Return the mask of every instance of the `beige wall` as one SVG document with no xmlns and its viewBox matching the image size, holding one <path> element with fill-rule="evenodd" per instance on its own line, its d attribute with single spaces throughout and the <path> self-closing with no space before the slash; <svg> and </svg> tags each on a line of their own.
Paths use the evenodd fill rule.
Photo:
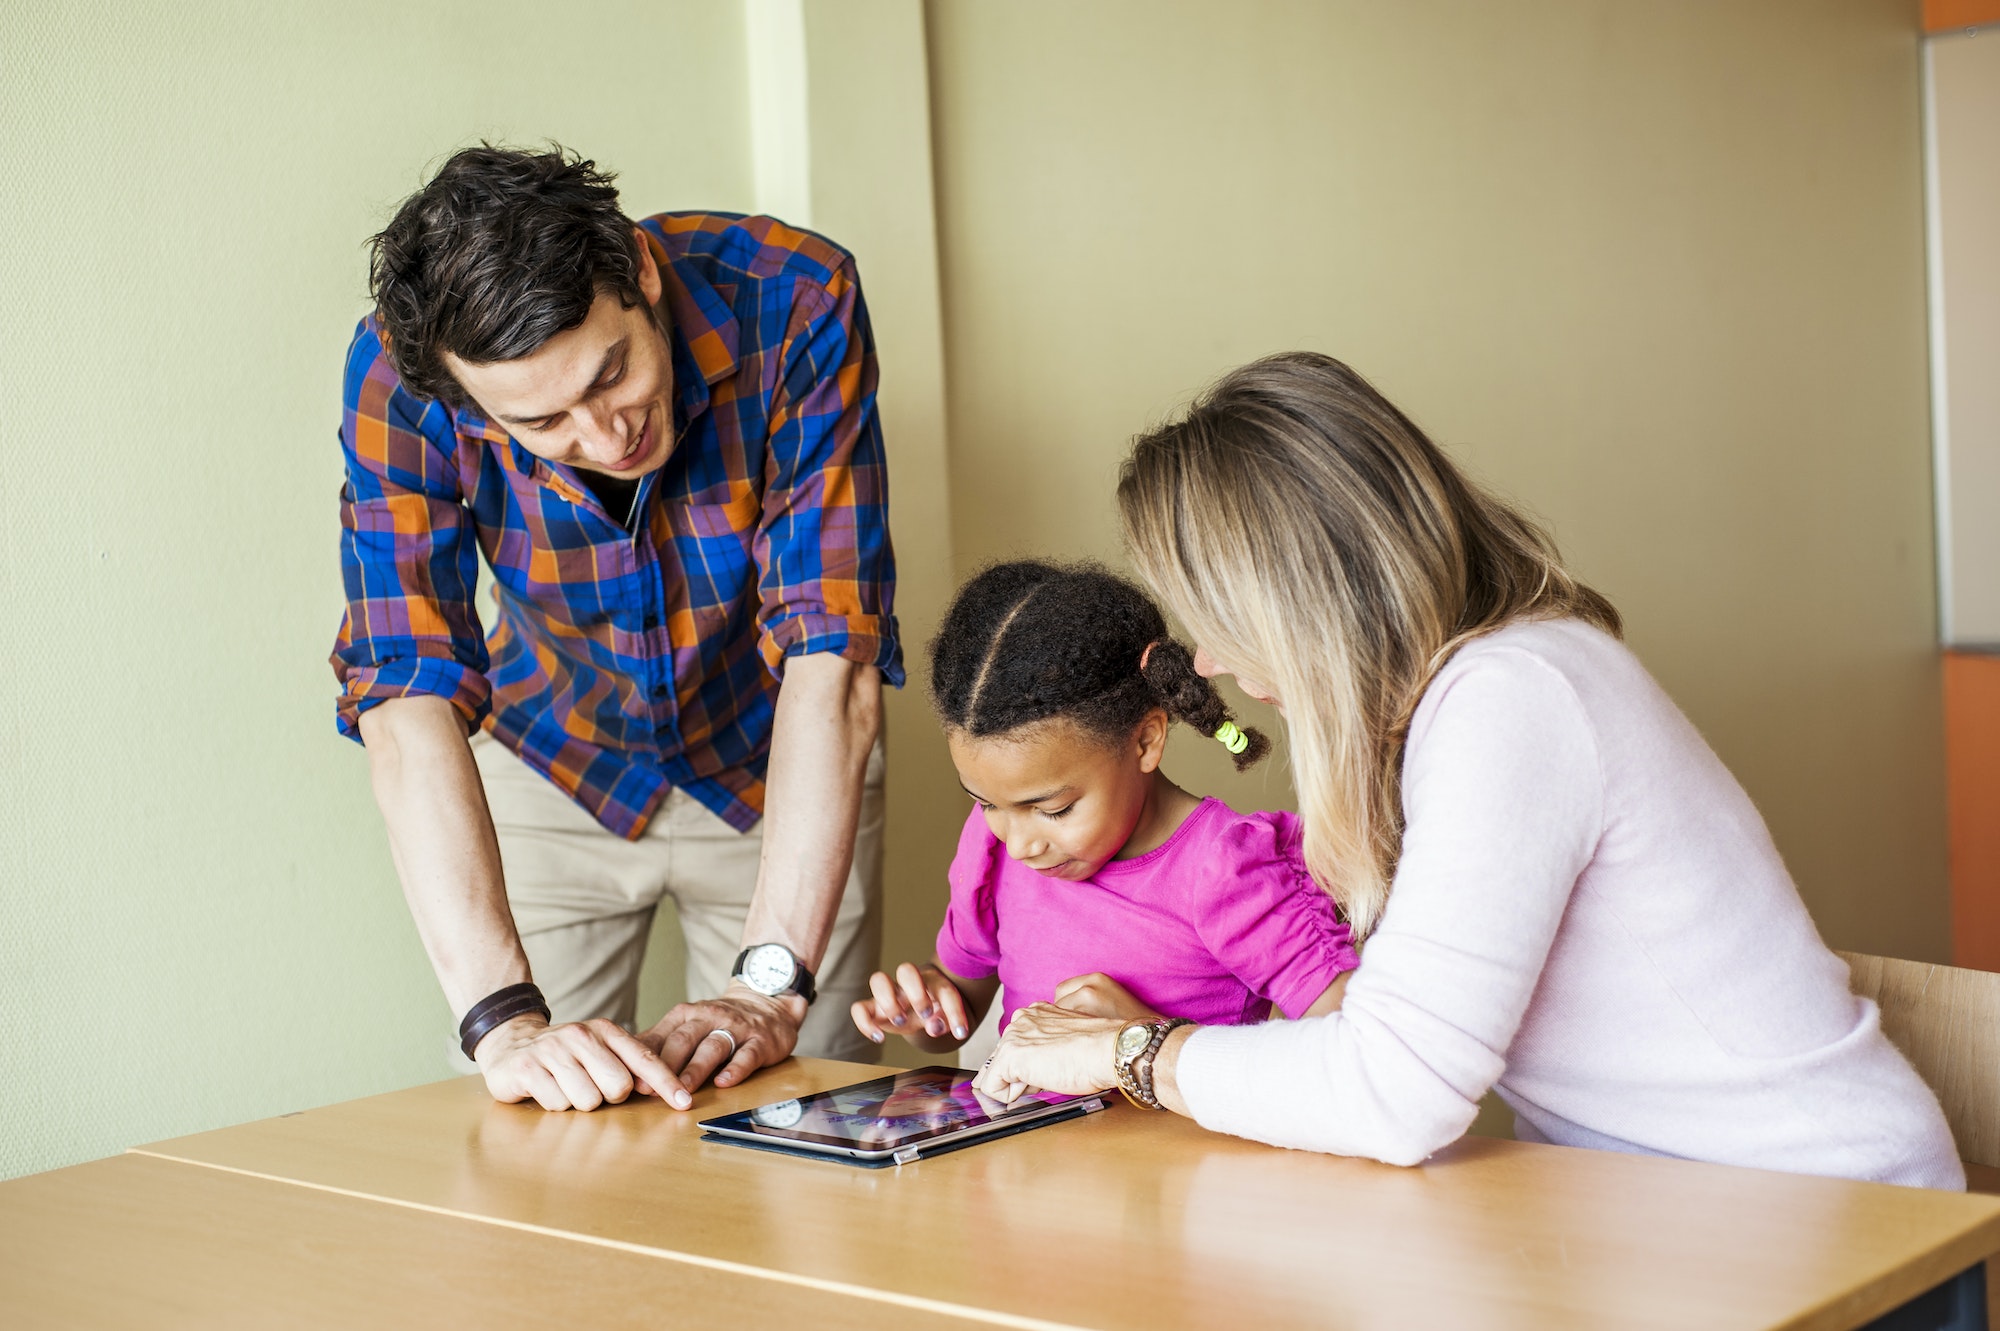
<svg viewBox="0 0 2000 1331">
<path fill-rule="evenodd" d="M 0 17 L 0 262 L 6 309 L 0 356 L 0 1053 L 0 1177 L 161 1137 L 440 1077 L 450 1020 L 399 896 L 358 749 L 334 735 L 327 656 L 339 616 L 336 424 L 342 352 L 365 298 L 363 241 L 444 152 L 477 137 L 560 138 L 619 168 L 634 209 L 750 205 L 741 14 L 704 1 L 592 4 L 569 12 L 619 34 L 621 53 L 651 52 L 649 77 L 606 78 L 602 41 L 551 33 L 549 7 L 512 1 L 283 6 L 203 0 L 179 5 L 8 6 Z"/>
<path fill-rule="evenodd" d="M 1917 33 L 1905 1 L 1374 3 L 1020 2 L 1004 5 L 932 3 L 930 15 L 950 400 L 953 518 L 959 569 L 1020 551 L 1113 556 L 1112 481 L 1127 438 L 1229 366 L 1281 347 L 1326 350 L 1366 372 L 1473 471 L 1547 518 L 1580 571 L 1624 609 L 1633 645 L 1755 796 L 1830 942 L 1875 952 L 1943 960 L 1947 946 L 1927 419 Z M 1243 787 L 1183 737 L 1178 765 L 1206 790 L 1253 803 L 1286 797 L 1281 778 Z"/>
</svg>

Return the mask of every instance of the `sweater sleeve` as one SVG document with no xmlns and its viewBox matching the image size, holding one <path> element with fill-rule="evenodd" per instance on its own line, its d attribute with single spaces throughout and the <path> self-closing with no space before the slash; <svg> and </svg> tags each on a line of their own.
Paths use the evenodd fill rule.
<svg viewBox="0 0 2000 1331">
<path fill-rule="evenodd" d="M 1280 1145 L 1414 1165 L 1459 1137 L 1472 1122 L 1480 1099 L 1500 1076 L 1573 890 L 1602 833 L 1604 784 L 1594 735 L 1582 705 L 1566 679 L 1532 652 L 1476 644 L 1432 682 L 1413 724 L 1403 772 L 1404 846 L 1387 908 L 1335 1015 L 1300 1022 L 1199 1030 L 1182 1047 L 1176 1081 L 1195 1119 L 1208 1128 Z"/>
</svg>

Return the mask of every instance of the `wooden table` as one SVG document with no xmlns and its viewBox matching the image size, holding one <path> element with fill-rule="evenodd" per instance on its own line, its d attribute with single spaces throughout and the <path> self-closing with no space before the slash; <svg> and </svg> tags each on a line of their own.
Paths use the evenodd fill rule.
<svg viewBox="0 0 2000 1331">
<path fill-rule="evenodd" d="M 182 1266 L 175 1243 L 252 1262 L 298 1260 L 305 1212 L 326 1207 L 326 1240 L 318 1281 L 383 1268 L 380 1307 L 477 1309 L 505 1297 L 515 1322 L 572 1312 L 576 1321 L 734 1321 L 737 1308 L 805 1307 L 823 1324 L 1126 1328 L 1191 1326 L 1856 1328 L 2000 1250 L 2000 1200 L 1483 1139 L 1466 1139 L 1414 1171 L 1263 1147 L 1126 1107 L 895 1169 L 875 1171 L 764 1154 L 700 1140 L 697 1118 L 875 1076 L 876 1068 L 795 1060 L 728 1092 L 704 1091 L 691 1115 L 645 1101 L 581 1116 L 492 1104 L 476 1079 L 453 1081 L 158 1144 L 121 1159 L 0 1185 L 0 1253 L 88 1183 L 98 1206 L 120 1207 L 125 1188 L 202 1190 L 210 1237 L 162 1240 L 155 1266 Z M 37 1235 L 36 1272 L 55 1270 L 81 1237 L 52 1227 Z M 0 1254 L 0 1308 L 29 1279 Z M 136 1243 L 152 1213 L 132 1202 L 129 1228 Z M 227 1260 L 212 1256 L 201 1280 L 227 1282 Z M 389 1325 L 413 1312 L 326 1319 Z"/>
<path fill-rule="evenodd" d="M 606 1245 L 574 1243 L 468 1219 L 130 1154 L 0 1184 L 0 1325 L 11 1331 L 105 1328 L 367 1328 L 510 1327 L 536 1323 L 634 1329 L 721 1324 L 741 1315 L 759 1325 L 910 1331 L 937 1326 L 979 1331 L 987 1324 L 919 1314 L 868 1299 L 825 1295 L 740 1272 L 682 1265 Z"/>
</svg>

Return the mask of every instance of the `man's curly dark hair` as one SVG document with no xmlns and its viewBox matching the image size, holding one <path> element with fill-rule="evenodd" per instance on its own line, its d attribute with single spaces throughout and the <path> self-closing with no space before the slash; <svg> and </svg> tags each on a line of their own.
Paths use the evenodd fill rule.
<svg viewBox="0 0 2000 1331">
<path fill-rule="evenodd" d="M 613 174 L 557 144 L 539 152 L 484 144 L 456 152 L 424 187 L 402 204 L 386 228 L 371 239 L 371 291 L 388 357 L 407 388 L 420 397 L 461 405 L 465 395 L 441 358 L 445 351 L 473 364 L 506 361 L 529 355 L 558 333 L 582 324 L 599 293 L 614 293 L 626 308 L 642 303 L 639 253 L 632 223 L 619 207 Z"/>
</svg>

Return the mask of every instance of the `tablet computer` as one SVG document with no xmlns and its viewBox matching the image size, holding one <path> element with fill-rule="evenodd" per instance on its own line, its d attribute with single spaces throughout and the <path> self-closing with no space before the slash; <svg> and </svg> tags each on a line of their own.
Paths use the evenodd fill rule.
<svg viewBox="0 0 2000 1331">
<path fill-rule="evenodd" d="M 1008 1106 L 972 1088 L 975 1071 L 935 1065 L 703 1121 L 699 1125 L 717 1136 L 860 1160 L 904 1163 L 943 1148 L 1044 1120 L 1070 1117 L 1105 1107 L 1100 1096 L 1072 1097 L 1032 1091 Z"/>
</svg>

